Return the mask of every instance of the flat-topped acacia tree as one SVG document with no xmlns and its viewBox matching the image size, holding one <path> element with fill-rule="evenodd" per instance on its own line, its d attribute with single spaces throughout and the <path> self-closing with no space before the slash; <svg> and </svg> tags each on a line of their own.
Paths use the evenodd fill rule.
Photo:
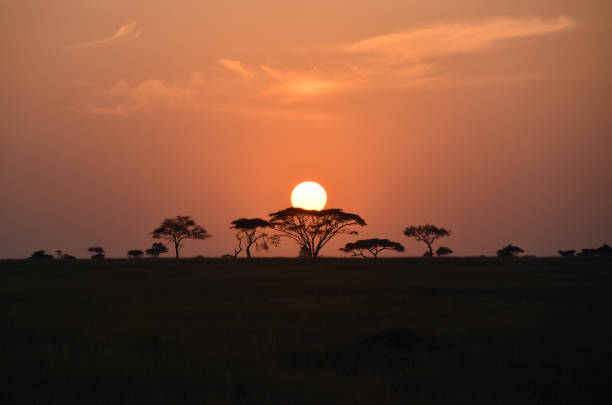
<svg viewBox="0 0 612 405">
<path fill-rule="evenodd" d="M 433 250 L 432 246 L 435 240 L 445 236 L 449 236 L 451 233 L 451 231 L 444 228 L 439 228 L 433 225 L 429 224 L 423 224 L 425 225 L 413 226 L 405 228 L 403 233 L 408 237 L 413 238 L 419 242 L 423 242 L 427 245 L 428 251 L 426 251 L 425 256 L 432 257 L 433 255 Z"/>
<path fill-rule="evenodd" d="M 388 239 L 383 239 L 373 238 L 371 239 L 359 240 L 355 242 L 346 244 L 345 247 L 338 249 L 346 253 L 352 253 L 353 256 L 360 256 L 365 258 L 367 257 L 366 252 L 372 257 L 376 259 L 379 253 L 385 250 L 392 250 L 398 252 L 402 252 L 406 249 L 400 243 L 391 241 Z"/>
<path fill-rule="evenodd" d="M 243 249 L 242 243 L 245 243 L 244 249 L 248 258 L 251 258 L 250 248 L 254 245 L 258 251 L 261 248 L 268 250 L 268 242 L 276 246 L 279 241 L 279 235 L 268 235 L 264 230 L 271 227 L 270 222 L 260 218 L 253 218 L 249 219 L 245 218 L 241 218 L 233 221 L 232 220 L 230 229 L 234 229 L 237 230 L 236 237 L 238 241 L 238 248 L 234 250 L 234 257 L 237 257 Z"/>
<path fill-rule="evenodd" d="M 292 207 L 269 214 L 271 227 L 279 233 L 281 237 L 287 237 L 294 240 L 298 245 L 304 256 L 313 257 L 318 257 L 321 249 L 334 237 L 343 234 L 357 235 L 359 233 L 349 228 L 353 226 L 365 226 L 366 223 L 359 215 L 345 212 L 340 209 L 308 210 L 301 208 Z"/>
<path fill-rule="evenodd" d="M 523 253 L 524 251 L 523 249 L 517 246 L 511 245 L 513 244 L 508 244 L 508 245 L 504 247 L 496 252 L 497 256 L 501 258 L 513 258 L 518 257 L 519 253 Z"/>
<path fill-rule="evenodd" d="M 174 244 L 176 258 L 179 259 L 179 251 L 182 246 L 182 242 L 186 239 L 201 240 L 211 237 L 211 235 L 201 226 L 195 223 L 195 221 L 189 216 L 177 216 L 174 218 L 168 218 L 163 221 L 160 226 L 151 233 L 153 238 L 165 240 Z"/>
</svg>

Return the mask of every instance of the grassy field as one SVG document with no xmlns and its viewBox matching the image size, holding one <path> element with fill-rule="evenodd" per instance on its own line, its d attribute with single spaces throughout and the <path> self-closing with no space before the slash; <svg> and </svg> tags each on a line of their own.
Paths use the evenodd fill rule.
<svg viewBox="0 0 612 405">
<path fill-rule="evenodd" d="M 0 404 L 309 404 L 318 403 L 365 404 L 606 404 L 612 401 L 612 261 L 597 258 L 500 260 L 480 258 L 362 260 L 344 259 L 164 260 L 111 260 L 70 262 L 0 261 Z"/>
</svg>

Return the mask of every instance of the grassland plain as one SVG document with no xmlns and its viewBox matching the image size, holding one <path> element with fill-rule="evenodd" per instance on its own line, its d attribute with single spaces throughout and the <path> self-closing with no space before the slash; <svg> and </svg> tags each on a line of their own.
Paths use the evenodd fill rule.
<svg viewBox="0 0 612 405">
<path fill-rule="evenodd" d="M 64 263 L 24 260 L 0 260 L 0 404 L 301 404 L 324 403 L 351 404 L 591 404 L 612 402 L 612 261 L 598 258 L 497 260 L 492 258 L 402 259 L 359 260 L 322 258 L 315 260 L 282 259 L 124 260 L 77 261 Z"/>
</svg>

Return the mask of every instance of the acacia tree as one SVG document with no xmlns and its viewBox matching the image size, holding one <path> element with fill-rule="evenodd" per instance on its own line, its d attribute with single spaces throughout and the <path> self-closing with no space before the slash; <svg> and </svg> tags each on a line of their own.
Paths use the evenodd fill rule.
<svg viewBox="0 0 612 405">
<path fill-rule="evenodd" d="M 508 244 L 508 245 L 504 247 L 496 252 L 497 256 L 501 258 L 509 258 L 517 257 L 519 253 L 523 253 L 525 251 L 519 247 L 515 246 L 511 244 Z"/>
<path fill-rule="evenodd" d="M 162 243 L 158 242 L 154 243 L 153 243 L 152 247 L 148 249 L 145 250 L 146 255 L 150 256 L 153 258 L 157 258 L 161 255 L 159 254 L 167 253 L 168 251 L 167 247 Z"/>
<path fill-rule="evenodd" d="M 74 260 L 77 258 L 73 256 L 64 252 L 61 250 L 56 250 L 57 259 L 60 260 L 69 261 Z"/>
<path fill-rule="evenodd" d="M 444 246 L 440 246 L 436 251 L 436 255 L 441 256 L 451 254 L 454 252 L 449 248 Z"/>
<path fill-rule="evenodd" d="M 572 249 L 570 250 L 558 250 L 558 253 L 563 257 L 574 257 L 576 253 L 576 250 Z"/>
<path fill-rule="evenodd" d="M 127 252 L 127 256 L 130 258 L 135 259 L 142 257 L 142 256 L 144 253 L 143 251 L 138 249 L 133 249 L 135 250 L 130 250 Z"/>
<path fill-rule="evenodd" d="M 175 248 L 175 253 L 177 260 L 179 257 L 179 252 L 183 242 L 185 239 L 202 240 L 211 237 L 203 227 L 195 223 L 195 221 L 189 216 L 177 216 L 174 218 L 168 218 L 163 221 L 160 226 L 151 233 L 153 238 L 166 240 L 173 243 Z"/>
<path fill-rule="evenodd" d="M 91 259 L 104 259 L 105 257 L 105 250 L 101 247 L 99 246 L 96 246 L 88 248 L 88 251 L 93 254 L 91 257 Z"/>
<path fill-rule="evenodd" d="M 436 240 L 442 237 L 451 235 L 451 231 L 444 228 L 439 228 L 433 225 L 429 224 L 425 224 L 423 225 L 406 227 L 403 233 L 408 237 L 413 238 L 419 242 L 423 242 L 427 245 L 428 251 L 427 250 L 425 256 L 433 256 L 433 251 L 432 246 L 435 241 Z"/>
<path fill-rule="evenodd" d="M 400 243 L 391 241 L 387 239 L 372 238 L 372 239 L 359 240 L 355 242 L 346 244 L 345 247 L 338 249 L 341 251 L 348 253 L 352 253 L 352 256 L 360 256 L 366 258 L 366 251 L 374 258 L 376 259 L 378 254 L 384 250 L 393 250 L 399 252 L 403 252 L 405 249 Z"/>
<path fill-rule="evenodd" d="M 281 237 L 287 237 L 294 240 L 300 247 L 300 252 L 309 257 L 317 257 L 324 246 L 333 238 L 338 235 L 345 234 L 358 235 L 356 231 L 349 229 L 352 225 L 365 226 L 366 222 L 358 215 L 344 212 L 340 209 L 310 210 L 295 207 L 292 207 L 269 214 L 270 220 L 271 228 L 279 232 Z"/>
<path fill-rule="evenodd" d="M 46 250 L 39 250 L 34 252 L 33 252 L 30 257 L 30 259 L 38 260 L 45 259 L 53 259 L 53 256 L 49 254 L 46 253 Z"/>
<path fill-rule="evenodd" d="M 272 227 L 271 226 L 270 222 L 260 218 L 255 218 L 249 219 L 245 218 L 241 218 L 231 222 L 231 229 L 237 230 L 236 237 L 238 241 L 238 249 L 234 249 L 234 257 L 237 257 L 239 253 L 243 250 L 242 243 L 244 242 L 245 246 L 244 249 L 248 258 L 251 258 L 250 249 L 254 244 L 257 250 L 262 249 L 267 250 L 269 247 L 268 243 L 273 244 L 275 247 L 279 242 L 279 235 L 274 235 L 270 236 L 262 230 Z"/>
</svg>

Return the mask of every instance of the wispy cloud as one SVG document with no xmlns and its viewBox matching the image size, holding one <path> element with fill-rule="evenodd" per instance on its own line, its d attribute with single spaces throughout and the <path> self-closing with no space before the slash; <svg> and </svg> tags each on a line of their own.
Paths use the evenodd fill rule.
<svg viewBox="0 0 612 405">
<path fill-rule="evenodd" d="M 222 66 L 236 73 L 242 77 L 246 79 L 252 79 L 255 75 L 253 72 L 245 68 L 240 61 L 233 60 L 229 59 L 222 59 L 218 61 Z"/>
<path fill-rule="evenodd" d="M 105 115 L 122 115 L 138 111 L 152 111 L 153 109 L 161 107 L 169 109 L 198 109 L 199 105 L 190 81 L 183 85 L 172 85 L 166 82 L 159 80 L 147 80 L 135 85 L 131 85 L 122 80 L 113 85 L 106 95 L 110 102 L 102 105 L 88 105 L 81 109 L 94 114 Z"/>
<path fill-rule="evenodd" d="M 321 48 L 308 54 L 309 67 L 304 69 L 291 69 L 268 65 L 250 66 L 242 61 L 231 59 L 220 59 L 217 64 L 225 69 L 212 69 L 207 73 L 195 73 L 183 83 L 173 84 L 160 80 L 149 80 L 133 85 L 120 81 L 108 92 L 105 105 L 88 106 L 85 110 L 97 114 L 125 114 L 136 111 L 149 111 L 155 108 L 186 109 L 205 109 L 224 113 L 295 120 L 331 121 L 335 117 L 324 109 L 325 96 L 347 92 L 381 90 L 403 91 L 416 88 L 470 86 L 530 79 L 535 77 L 526 72 L 491 72 L 487 75 L 470 74 L 469 70 L 457 71 L 456 66 L 448 58 L 453 55 L 483 52 L 510 39 L 543 35 L 568 30 L 578 24 L 571 17 L 562 16 L 554 19 L 502 17 L 462 23 L 438 24 L 420 28 L 370 37 L 350 43 Z M 140 34 L 133 22 L 108 39 L 78 45 L 82 47 L 131 38 Z M 311 66 L 317 62 L 333 68 L 322 69 Z"/>
<path fill-rule="evenodd" d="M 72 49 L 83 48 L 98 47 L 108 45 L 115 43 L 129 41 L 138 38 L 142 33 L 135 21 L 131 21 L 126 24 L 120 27 L 116 33 L 110 37 L 99 40 L 96 40 L 87 42 L 83 42 L 65 46 L 64 49 Z"/>
<path fill-rule="evenodd" d="M 419 29 L 388 34 L 368 38 L 340 47 L 342 51 L 354 54 L 366 54 L 390 57 L 386 62 L 396 62 L 422 60 L 452 54 L 473 52 L 488 48 L 498 41 L 515 38 L 541 35 L 569 29 L 577 25 L 574 20 L 566 16 L 562 16 L 556 19 L 546 21 L 539 18 L 525 18 L 515 19 L 507 17 L 495 18 L 477 22 L 467 23 L 439 24 Z"/>
<path fill-rule="evenodd" d="M 335 70 L 322 70 L 314 68 L 303 70 L 288 70 L 261 65 L 258 70 L 250 70 L 239 61 L 221 60 L 222 65 L 244 77 L 258 80 L 261 92 L 277 94 L 284 102 L 320 95 L 359 90 L 384 89 L 402 90 L 416 87 L 448 84 L 456 87 L 458 81 L 456 73 L 449 69 L 445 61 L 446 57 L 459 53 L 466 54 L 480 52 L 498 45 L 501 41 L 516 38 L 543 35 L 570 29 L 578 24 L 571 18 L 564 15 L 554 19 L 501 17 L 469 22 L 440 24 L 367 38 L 355 42 L 328 48 L 324 54 L 318 53 L 319 57 L 340 60 Z M 482 77 L 477 80 L 466 78 L 469 83 L 483 82 Z M 509 80 L 506 75 L 503 80 Z"/>
</svg>

